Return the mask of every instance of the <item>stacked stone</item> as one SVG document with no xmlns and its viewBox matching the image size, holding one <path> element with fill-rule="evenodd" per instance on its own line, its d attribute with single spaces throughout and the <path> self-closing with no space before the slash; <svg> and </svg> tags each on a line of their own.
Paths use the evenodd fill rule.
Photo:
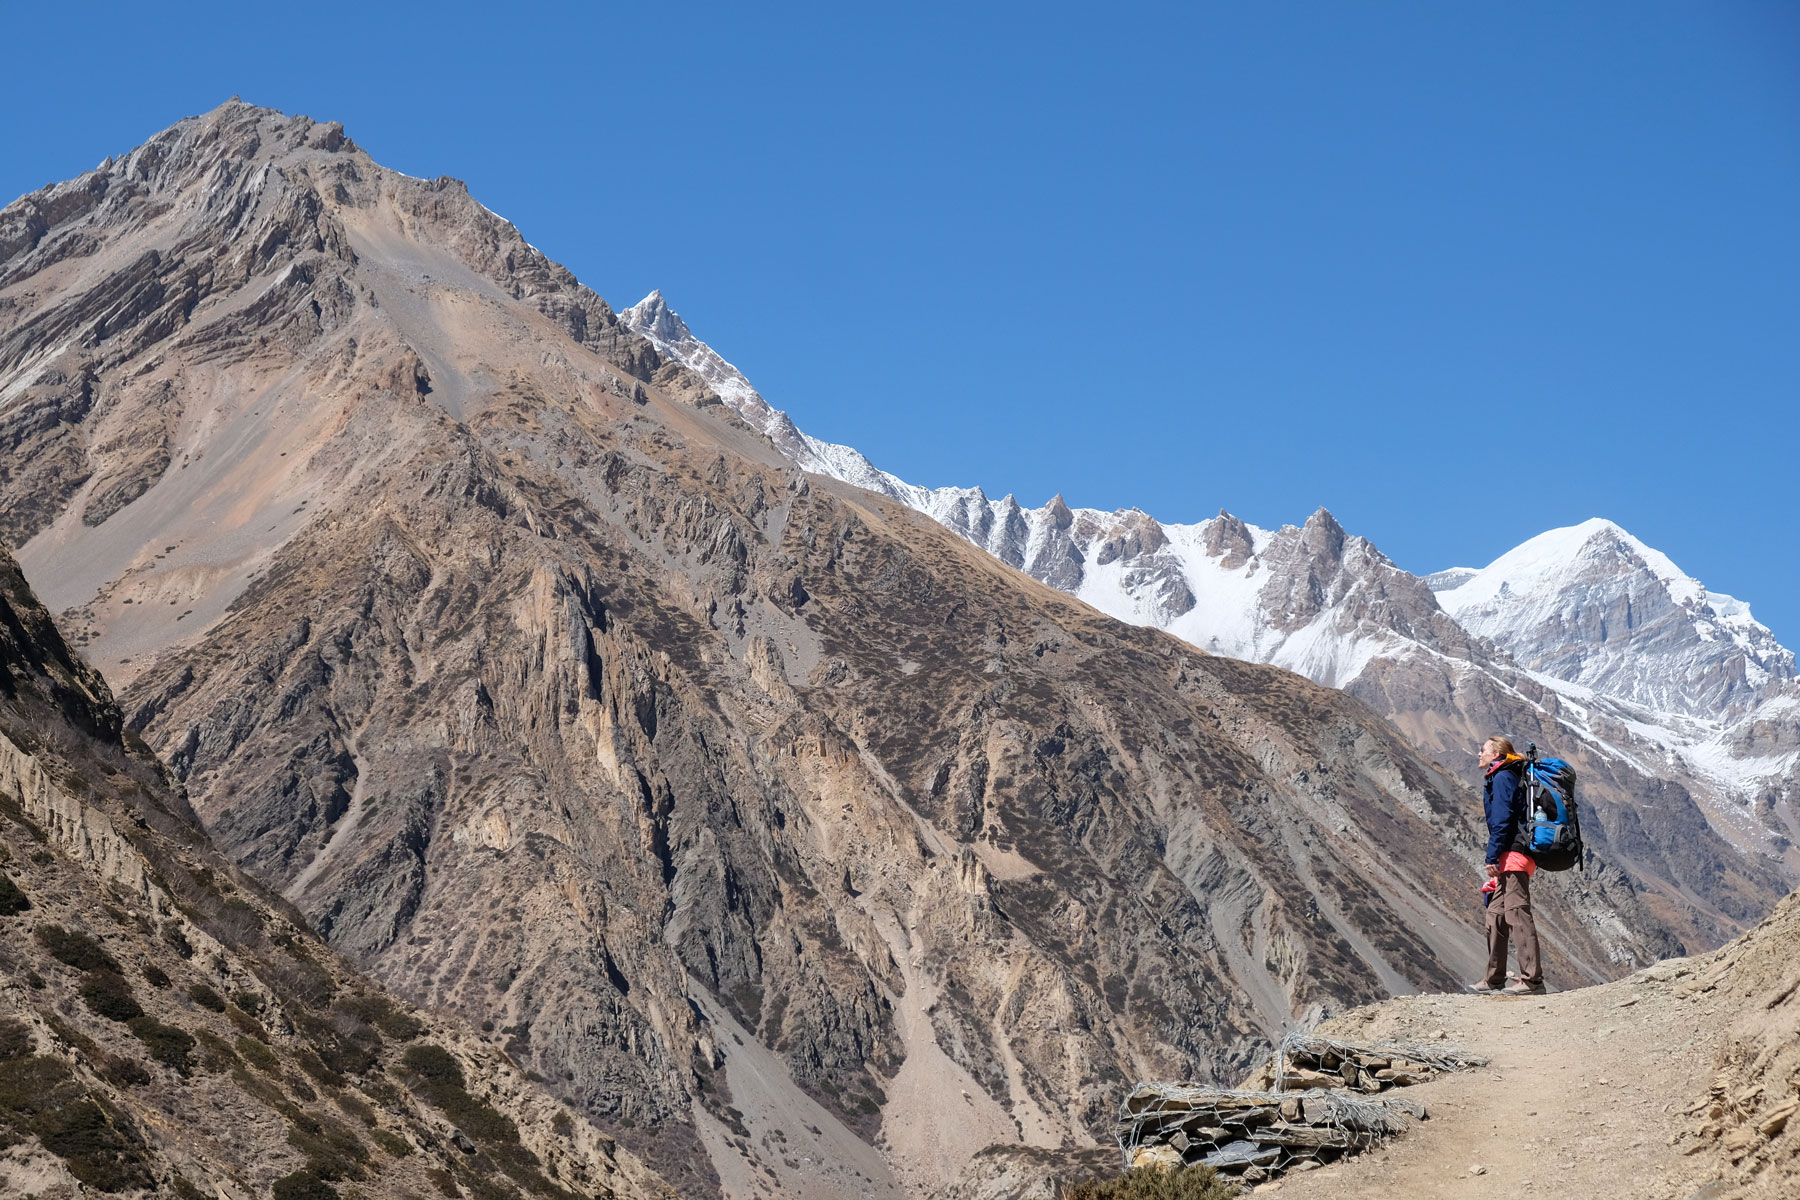
<svg viewBox="0 0 1800 1200">
<path fill-rule="evenodd" d="M 1425 1106 L 1399 1097 L 1367 1095 L 1424 1081 L 1443 1071 L 1483 1064 L 1486 1060 L 1445 1050 L 1397 1046 L 1359 1047 L 1323 1039 L 1292 1035 L 1242 1089 L 1209 1089 L 1162 1083 L 1140 1084 L 1124 1099 L 1119 1116 L 1119 1138 L 1127 1166 L 1204 1164 L 1253 1183 L 1285 1170 L 1306 1170 L 1373 1145 L 1402 1131 L 1408 1118 L 1425 1119 Z"/>
<path fill-rule="evenodd" d="M 1486 1064 L 1487 1060 L 1446 1049 L 1416 1045 L 1401 1046 L 1387 1043 L 1369 1047 L 1304 1035 L 1290 1035 L 1280 1044 L 1275 1055 L 1246 1081 L 1245 1087 L 1285 1091 L 1318 1088 L 1346 1088 L 1372 1095 L 1391 1088 L 1423 1083 L 1441 1073 Z"/>
</svg>

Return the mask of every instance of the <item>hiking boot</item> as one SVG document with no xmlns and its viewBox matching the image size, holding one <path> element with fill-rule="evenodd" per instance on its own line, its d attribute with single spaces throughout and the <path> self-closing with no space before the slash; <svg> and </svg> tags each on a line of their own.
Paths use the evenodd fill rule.
<svg viewBox="0 0 1800 1200">
<path fill-rule="evenodd" d="M 1498 994 L 1503 990 L 1483 980 L 1466 985 L 1466 990 L 1472 993 L 1485 994 Z"/>
<path fill-rule="evenodd" d="M 1541 982 L 1533 983 L 1520 980 L 1510 984 L 1501 990 L 1502 995 L 1543 995 L 1547 994 L 1546 986 Z"/>
</svg>

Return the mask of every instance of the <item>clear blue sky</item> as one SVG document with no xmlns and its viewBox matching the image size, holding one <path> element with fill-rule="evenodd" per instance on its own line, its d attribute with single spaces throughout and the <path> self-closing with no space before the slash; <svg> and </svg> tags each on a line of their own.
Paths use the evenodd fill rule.
<svg viewBox="0 0 1800 1200">
<path fill-rule="evenodd" d="M 74 174 L 229 96 L 341 122 L 380 162 L 415 175 L 451 174 L 619 307 L 660 286 L 692 325 L 811 433 L 853 444 L 907 479 L 1103 507 L 1136 505 L 1166 520 L 1198 520 L 1223 506 L 1260 525 L 1298 521 L 1322 503 L 1410 570 L 1483 563 L 1536 531 L 1609 515 L 1800 645 L 1800 506 L 1792 496 L 1800 390 L 1800 5 L 1789 3 L 1320 3 L 779 5 L 403 4 L 13 6 L 0 129 L 0 192 L 7 197 Z M 1515 468 L 1535 438 L 1544 446 L 1529 481 Z"/>
</svg>

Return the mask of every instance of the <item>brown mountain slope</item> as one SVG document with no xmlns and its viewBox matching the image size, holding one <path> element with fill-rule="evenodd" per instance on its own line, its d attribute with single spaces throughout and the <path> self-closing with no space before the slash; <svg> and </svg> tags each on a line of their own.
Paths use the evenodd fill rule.
<svg viewBox="0 0 1800 1200">
<path fill-rule="evenodd" d="M 1507 730 L 1520 745 L 1531 739 L 1577 768 L 1584 805 L 1583 839 L 1630 878 L 1643 904 L 1692 951 L 1711 948 L 1755 923 L 1792 886 L 1782 861 L 1767 854 L 1747 835 L 1745 846 L 1733 845 L 1713 822 L 1723 806 L 1703 804 L 1703 785 L 1677 765 L 1658 775 L 1586 738 L 1562 715 L 1557 693 L 1503 661 L 1416 654 L 1374 663 L 1347 690 L 1391 720 L 1413 745 L 1443 764 L 1467 759 L 1470 740 L 1493 730 Z"/>
<path fill-rule="evenodd" d="M 51 602 L 83 621 L 96 662 L 124 674 L 135 727 L 170 758 L 212 835 L 344 951 L 407 995 L 496 1023 L 512 1052 L 694 1194 L 886 1195 L 935 1187 L 991 1142 L 1083 1146 L 1105 1137 L 1120 1087 L 1136 1076 L 1232 1077 L 1268 1038 L 1300 1019 L 1399 991 L 1451 988 L 1477 963 L 1474 798 L 1355 700 L 1282 671 L 1206 656 L 1163 634 L 1122 626 L 996 562 L 925 518 L 876 496 L 794 472 L 692 375 L 617 326 L 606 306 L 453 184 L 387 173 L 331 127 L 235 104 L 177 125 L 125 159 L 0 212 L 0 521 L 31 538 L 20 559 Z M 1671 943 L 1619 873 L 1604 866 L 1545 891 L 1554 973 L 1563 982 L 1614 975 Z"/>
<path fill-rule="evenodd" d="M 1010 495 L 992 501 L 978 488 L 918 488 L 880 470 L 853 449 L 810 440 L 655 294 L 619 314 L 620 322 L 708 379 L 726 404 L 798 466 L 872 489 L 917 508 L 1010 565 L 1123 619 L 1165 629 L 1209 652 L 1282 666 L 1356 695 L 1454 773 L 1473 770 L 1476 746 L 1497 729 L 1574 763 L 1581 775 L 1585 837 L 1603 857 L 1621 867 L 1690 950 L 1713 947 L 1760 919 L 1800 878 L 1779 780 L 1749 785 L 1741 769 L 1800 743 L 1782 693 L 1792 689 L 1792 659 L 1761 626 L 1728 637 L 1708 602 L 1678 597 L 1642 554 L 1656 554 L 1616 527 L 1592 521 L 1557 551 L 1581 561 L 1557 574 L 1563 593 L 1539 630 L 1481 619 L 1525 655 L 1520 661 L 1442 609 L 1435 588 L 1464 584 L 1478 571 L 1456 570 L 1426 580 L 1400 569 L 1366 539 L 1349 535 L 1323 507 L 1301 524 L 1261 531 L 1226 513 L 1192 526 L 1165 526 L 1140 510 L 1071 509 L 1060 496 L 1029 510 Z M 1701 725 L 1721 717 L 1739 724 L 1734 735 L 1715 730 L 1715 751 L 1700 751 Z M 1566 679 L 1521 669 L 1527 660 Z M 1569 684 L 1610 680 L 1599 692 Z"/>
<path fill-rule="evenodd" d="M 205 841 L 164 767 L 129 733 L 103 681 L 69 651 L 6 552 L 0 548 L 0 992 L 0 1194 L 47 1198 L 107 1193 L 221 1197 L 328 1198 L 342 1185 L 380 1196 L 426 1195 L 652 1197 L 671 1194 L 643 1165 L 531 1085 L 498 1049 L 447 1016 L 419 1014 L 350 969 L 308 932 L 295 911 L 248 880 Z"/>
</svg>

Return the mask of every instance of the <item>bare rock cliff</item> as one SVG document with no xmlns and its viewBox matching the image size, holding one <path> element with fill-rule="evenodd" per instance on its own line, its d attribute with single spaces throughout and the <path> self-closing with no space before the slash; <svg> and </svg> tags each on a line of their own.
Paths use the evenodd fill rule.
<svg viewBox="0 0 1800 1200">
<path fill-rule="evenodd" d="M 1481 570 L 1459 568 L 1422 578 L 1403 570 L 1321 508 L 1301 525 L 1262 531 L 1227 513 L 1194 525 L 1164 524 L 1136 508 L 1111 512 L 1070 507 L 1060 495 L 1035 510 L 975 488 L 923 488 L 881 470 L 858 451 L 804 434 L 681 320 L 658 291 L 618 316 L 669 360 L 691 367 L 724 403 L 796 465 L 888 496 L 921 511 L 1000 560 L 1123 621 L 1162 628 L 1209 652 L 1285 667 L 1357 695 L 1451 771 L 1472 771 L 1475 746 L 1499 731 L 1571 760 L 1582 774 L 1586 839 L 1641 892 L 1663 931 L 1690 950 L 1715 946 L 1756 920 L 1800 878 L 1795 781 L 1800 770 L 1800 701 L 1791 654 L 1736 599 L 1708 592 L 1663 556 L 1604 520 L 1542 534 Z"/>
<path fill-rule="evenodd" d="M 24 568 L 123 688 L 132 730 L 165 755 L 214 839 L 340 950 L 408 998 L 491 1024 L 510 1055 L 691 1195 L 920 1195 L 952 1180 L 991 1143 L 1079 1149 L 1103 1142 L 1121 1089 L 1139 1077 L 1234 1079 L 1268 1040 L 1299 1021 L 1397 992 L 1454 988 L 1479 960 L 1475 796 L 1356 699 L 1276 668 L 1208 655 L 1160 631 L 1122 625 L 1009 567 L 892 499 L 799 471 L 698 373 L 672 361 L 455 184 L 388 173 L 332 127 L 235 103 L 177 125 L 125 159 L 0 212 L 0 527 L 26 538 Z M 1624 876 L 1603 864 L 1543 904 L 1557 979 L 1606 978 L 1658 957 L 1670 937 Z"/>
<path fill-rule="evenodd" d="M 243 875 L 207 843 L 172 777 L 123 724 L 105 684 L 69 650 L 4 549 L 0 551 L 0 997 L 0 1192 L 61 1198 L 98 1193 L 193 1197 L 330 1196 L 342 1185 L 390 1196 L 449 1189 L 494 1196 L 665 1198 L 673 1193 L 635 1158 L 533 1085 L 497 1046 L 446 1014 L 420 1014 L 350 968 L 306 929 L 297 912 Z"/>
</svg>

